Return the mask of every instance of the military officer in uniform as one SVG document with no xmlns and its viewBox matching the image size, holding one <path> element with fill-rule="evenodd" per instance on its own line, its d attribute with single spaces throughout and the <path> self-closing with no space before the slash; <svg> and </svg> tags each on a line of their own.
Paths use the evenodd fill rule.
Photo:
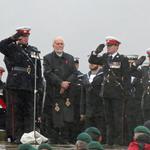
<svg viewBox="0 0 150 150">
<path fill-rule="evenodd" d="M 16 143 L 20 143 L 20 139 L 23 133 L 27 132 L 31 132 L 33 129 L 33 122 L 34 96 L 34 85 L 35 73 L 36 75 L 37 85 L 39 88 L 41 81 L 41 65 L 39 57 L 39 52 L 36 47 L 30 46 L 28 43 L 31 28 L 27 27 L 20 27 L 16 29 L 16 33 L 12 36 L 1 41 L 0 42 L 0 51 L 5 57 L 5 62 L 8 73 L 6 84 L 7 92 L 7 125 L 6 123 L 7 129 L 7 135 L 10 139 Z M 35 72 L 35 58 L 38 57 L 37 64 L 37 72 Z"/>
<path fill-rule="evenodd" d="M 74 111 L 73 100 L 71 97 L 70 93 L 70 89 L 76 77 L 77 71 L 75 67 L 74 60 L 73 56 L 65 52 L 64 51 L 64 41 L 62 37 L 59 36 L 54 39 L 53 44 L 53 51 L 45 56 L 44 57 L 44 74 L 46 81 L 46 96 L 44 108 L 44 115 L 46 128 L 45 135 L 49 138 L 50 138 L 52 142 L 57 143 L 55 142 L 61 143 L 68 142 L 70 134 L 72 133 L 73 126 L 72 126 L 74 119 Z"/>
<path fill-rule="evenodd" d="M 143 116 L 143 120 L 145 121 L 150 120 L 150 49 L 147 49 L 147 51 L 148 61 L 149 61 L 147 65 L 143 65 L 142 68 L 142 75 L 143 91 L 141 103 L 142 112 Z"/>
<path fill-rule="evenodd" d="M 107 52 L 103 54 L 104 68 L 105 75 L 104 77 L 105 81 L 104 84 L 104 91 L 103 95 L 105 107 L 106 121 L 106 143 L 109 145 L 117 144 L 122 144 L 122 138 L 124 133 L 125 113 L 126 96 L 129 90 L 128 89 L 130 83 L 129 70 L 129 65 L 127 57 L 118 53 L 119 47 L 121 43 L 117 38 L 112 36 L 107 36 L 106 39 Z"/>
<path fill-rule="evenodd" d="M 74 126 L 73 137 L 73 141 L 75 141 L 75 137 L 77 137 L 77 136 L 83 129 L 84 122 L 81 121 L 80 123 L 80 104 L 82 96 L 82 91 L 83 87 L 82 82 L 83 73 L 79 70 L 79 63 L 80 65 L 79 59 L 78 57 L 74 57 L 74 61 L 77 71 L 77 78 L 72 86 L 71 86 L 70 90 L 73 101 L 74 111 Z"/>
<path fill-rule="evenodd" d="M 142 84 L 142 71 L 140 66 L 145 60 L 145 56 L 140 56 L 142 57 L 138 58 L 138 55 L 128 55 L 129 65 L 130 66 L 129 71 L 131 78 L 131 95 L 128 102 L 127 103 L 127 133 L 128 131 L 127 141 L 126 141 L 128 145 L 129 140 L 130 142 L 132 138 L 133 130 L 137 125 L 142 124 L 142 116 L 141 105 L 142 91 L 143 93 Z M 136 117 L 135 115 L 136 113 Z"/>
<path fill-rule="evenodd" d="M 97 127 L 102 133 L 104 138 L 105 136 L 105 122 L 103 106 L 103 100 L 101 96 L 100 98 L 101 85 L 103 81 L 104 72 L 103 71 L 103 60 L 102 56 L 98 56 L 92 51 L 90 56 L 88 60 L 89 62 L 89 67 L 90 71 L 86 74 L 84 75 L 83 79 L 84 91 L 83 89 L 84 94 L 83 98 L 81 100 L 81 120 L 85 119 L 85 128 L 93 126 Z"/>
</svg>

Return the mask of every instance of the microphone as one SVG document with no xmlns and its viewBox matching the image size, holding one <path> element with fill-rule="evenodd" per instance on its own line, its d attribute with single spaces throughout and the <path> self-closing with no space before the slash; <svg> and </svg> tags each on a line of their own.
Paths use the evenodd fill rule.
<svg viewBox="0 0 150 150">
<path fill-rule="evenodd" d="M 103 51 L 103 50 L 105 46 L 105 44 L 101 44 L 96 48 L 95 53 L 96 55 Z"/>
<path fill-rule="evenodd" d="M 141 65 L 142 65 L 146 58 L 146 56 L 141 56 L 140 58 L 136 60 L 133 64 L 133 66 L 137 67 Z"/>
</svg>

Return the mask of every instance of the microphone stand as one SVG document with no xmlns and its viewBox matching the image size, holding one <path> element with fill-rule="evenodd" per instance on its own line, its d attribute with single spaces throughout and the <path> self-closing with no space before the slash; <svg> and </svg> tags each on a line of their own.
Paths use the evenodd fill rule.
<svg viewBox="0 0 150 150">
<path fill-rule="evenodd" d="M 45 100 L 46 96 L 46 90 L 47 86 L 46 88 L 46 82 L 45 78 L 43 78 L 43 82 L 44 86 L 43 92 L 42 103 L 42 108 L 41 113 L 43 113 L 44 109 Z"/>
<path fill-rule="evenodd" d="M 32 60 L 23 49 L 22 52 L 26 57 L 27 57 L 34 67 L 34 92 L 33 90 L 34 94 L 34 108 L 33 112 L 34 110 L 33 119 L 33 129 L 35 141 L 35 143 L 37 143 L 36 138 L 36 110 L 37 96 L 37 60 L 40 59 L 41 60 L 39 55 L 40 51 L 34 50 L 31 51 L 31 55 L 33 59 L 34 57 L 34 63 Z"/>
<path fill-rule="evenodd" d="M 34 107 L 33 122 L 33 127 L 34 135 L 35 143 L 37 143 L 36 138 L 36 110 L 37 96 L 37 60 L 40 59 L 38 50 L 37 52 L 33 52 L 34 56 L 33 54 L 34 60 Z"/>
</svg>

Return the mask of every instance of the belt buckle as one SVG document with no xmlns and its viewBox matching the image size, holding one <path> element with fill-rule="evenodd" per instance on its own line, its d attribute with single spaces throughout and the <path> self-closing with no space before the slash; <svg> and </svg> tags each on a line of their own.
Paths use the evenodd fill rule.
<svg viewBox="0 0 150 150">
<path fill-rule="evenodd" d="M 28 74 L 32 73 L 31 72 L 31 68 L 32 67 L 28 66 L 27 71 Z"/>
</svg>

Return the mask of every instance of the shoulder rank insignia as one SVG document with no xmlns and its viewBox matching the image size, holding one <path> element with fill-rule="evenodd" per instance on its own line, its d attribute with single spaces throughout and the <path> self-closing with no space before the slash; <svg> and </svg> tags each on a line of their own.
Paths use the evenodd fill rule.
<svg viewBox="0 0 150 150">
<path fill-rule="evenodd" d="M 57 112 L 61 111 L 60 110 L 60 108 L 58 104 L 58 103 L 55 103 L 55 108 L 53 109 Z"/>
<path fill-rule="evenodd" d="M 69 99 L 70 98 L 67 98 L 65 104 L 68 108 L 71 104 L 71 103 Z"/>
</svg>

